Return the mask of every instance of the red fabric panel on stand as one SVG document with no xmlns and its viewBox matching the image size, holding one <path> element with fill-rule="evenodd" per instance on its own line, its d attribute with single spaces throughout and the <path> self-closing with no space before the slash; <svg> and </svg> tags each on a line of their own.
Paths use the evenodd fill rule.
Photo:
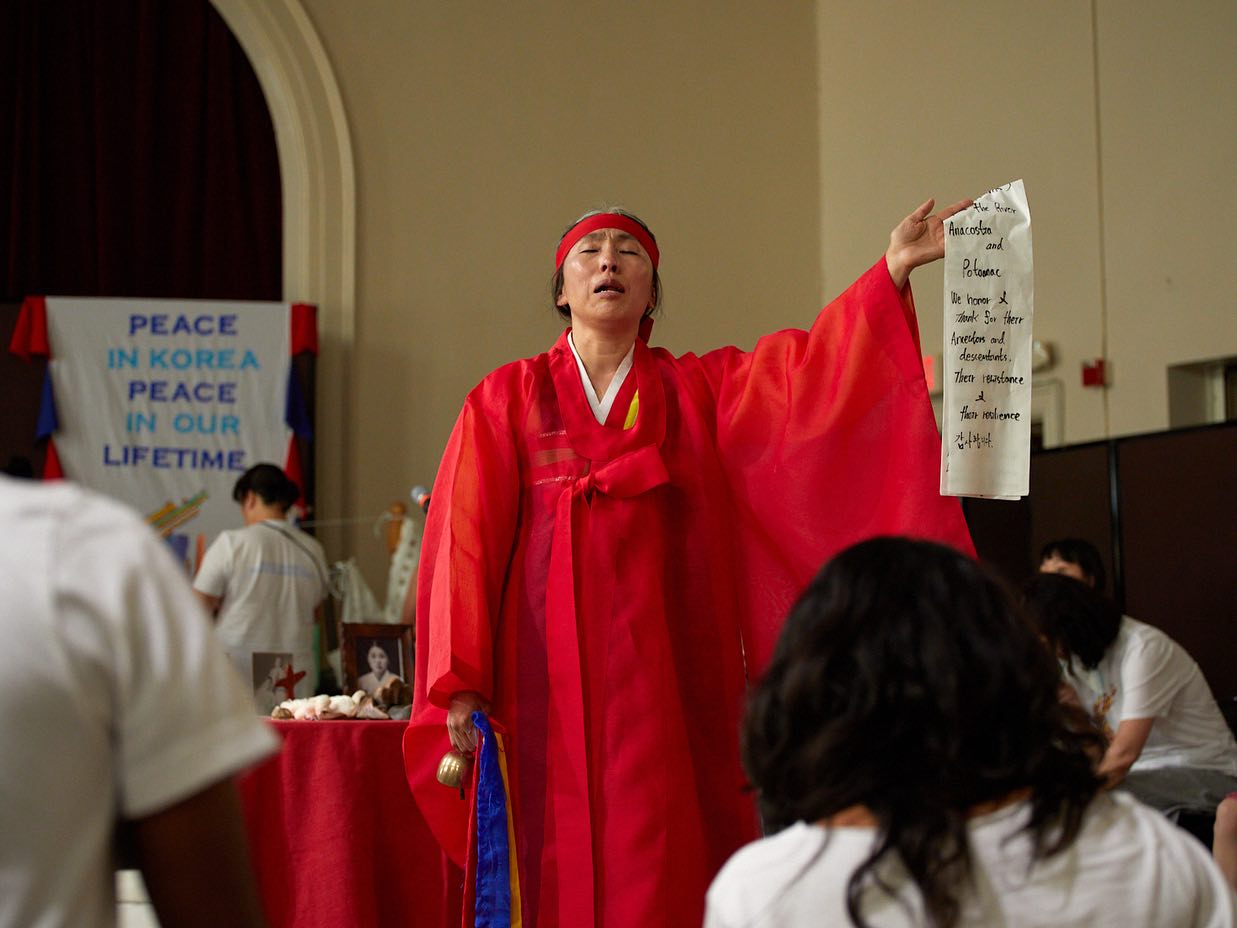
<svg viewBox="0 0 1237 928">
<path fill-rule="evenodd" d="M 297 443 L 296 435 L 292 435 L 289 439 L 285 462 L 284 470 L 289 479 L 294 482 L 301 492 L 299 503 L 303 508 L 306 502 L 304 489 L 305 485 L 300 452 Z"/>
<path fill-rule="evenodd" d="M 317 357 L 318 351 L 318 332 L 316 316 L 316 308 L 313 304 L 293 303 L 291 307 L 290 319 L 291 335 L 290 355 L 294 357 L 302 353 L 309 353 Z"/>
<path fill-rule="evenodd" d="M 48 335 L 45 296 L 27 296 L 23 300 L 19 316 L 10 343 L 9 349 L 11 353 L 28 362 L 34 357 L 50 358 L 50 348 Z"/>
<path fill-rule="evenodd" d="M 64 475 L 55 446 L 54 440 L 49 439 L 46 448 L 46 456 L 43 469 L 42 479 L 46 480 L 63 479 Z"/>
</svg>

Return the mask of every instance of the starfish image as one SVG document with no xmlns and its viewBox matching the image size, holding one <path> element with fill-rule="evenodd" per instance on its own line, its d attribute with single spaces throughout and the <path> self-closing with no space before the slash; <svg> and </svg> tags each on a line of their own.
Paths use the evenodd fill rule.
<svg viewBox="0 0 1237 928">
<path fill-rule="evenodd" d="M 294 690 L 296 683 L 306 676 L 306 671 L 296 672 L 294 666 L 290 662 L 283 676 L 275 681 L 275 689 L 283 688 L 287 699 L 291 699 L 295 698 Z"/>
</svg>

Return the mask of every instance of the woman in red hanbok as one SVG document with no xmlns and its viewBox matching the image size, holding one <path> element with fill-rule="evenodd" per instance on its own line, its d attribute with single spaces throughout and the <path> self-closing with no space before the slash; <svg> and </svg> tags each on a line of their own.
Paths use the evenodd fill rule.
<svg viewBox="0 0 1237 928">
<path fill-rule="evenodd" d="M 526 928 L 700 925 L 708 882 L 731 852 L 760 833 L 738 760 L 738 726 L 746 679 L 762 669 L 786 610 L 823 561 L 859 539 L 901 533 L 972 549 L 959 504 L 938 494 L 940 442 L 925 384 L 908 278 L 911 269 L 943 255 L 943 220 L 970 204 L 965 200 L 934 215 L 929 200 L 895 228 L 886 254 L 805 330 L 766 335 L 750 353 L 731 348 L 677 358 L 646 343 L 659 292 L 657 242 L 644 224 L 623 211 L 587 215 L 564 234 L 556 255 L 556 305 L 571 324 L 547 354 L 505 365 L 470 392 L 443 456 L 426 525 L 416 598 L 417 648 L 414 709 L 404 751 L 414 794 L 449 854 L 462 864 L 467 814 L 457 795 L 434 782 L 435 764 L 448 747 L 470 752 L 476 743 L 470 714 L 481 708 L 504 730 L 522 925 Z"/>
</svg>

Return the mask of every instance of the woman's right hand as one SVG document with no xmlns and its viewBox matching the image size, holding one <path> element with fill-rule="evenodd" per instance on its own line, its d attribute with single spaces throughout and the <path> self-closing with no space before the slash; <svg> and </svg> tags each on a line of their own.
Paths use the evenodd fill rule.
<svg viewBox="0 0 1237 928">
<path fill-rule="evenodd" d="M 477 692 L 463 691 L 452 695 L 447 716 L 447 727 L 449 738 L 454 749 L 464 754 L 470 754 L 476 751 L 477 744 L 476 730 L 472 720 L 473 711 L 488 711 L 488 704 Z"/>
</svg>

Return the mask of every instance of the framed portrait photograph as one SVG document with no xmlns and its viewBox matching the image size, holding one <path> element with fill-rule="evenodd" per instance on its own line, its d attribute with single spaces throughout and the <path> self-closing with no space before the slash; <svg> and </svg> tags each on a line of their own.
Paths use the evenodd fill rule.
<svg viewBox="0 0 1237 928">
<path fill-rule="evenodd" d="M 413 667 L 413 626 L 405 624 L 363 623 L 340 623 L 340 646 L 344 679 L 343 688 L 347 694 L 360 689 L 372 694 L 397 678 L 411 686 Z"/>
</svg>

